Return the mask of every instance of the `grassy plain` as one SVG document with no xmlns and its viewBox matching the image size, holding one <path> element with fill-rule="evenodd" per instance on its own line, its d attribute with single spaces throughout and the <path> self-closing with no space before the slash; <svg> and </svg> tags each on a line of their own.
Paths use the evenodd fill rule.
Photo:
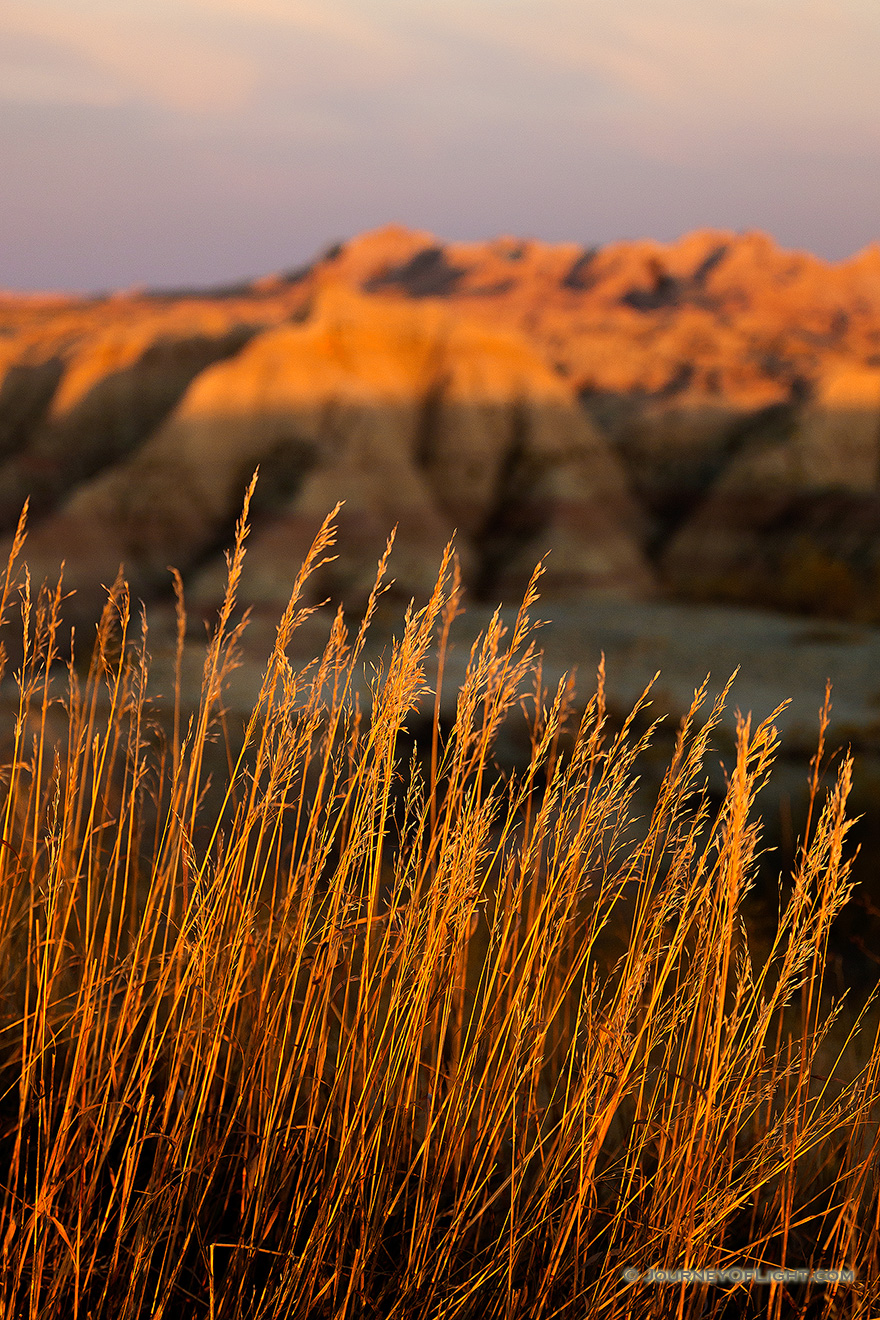
<svg viewBox="0 0 880 1320">
<path fill-rule="evenodd" d="M 850 893 L 846 760 L 829 790 L 821 788 L 822 743 L 814 763 L 810 817 L 768 946 L 758 955 L 740 915 L 762 848 L 758 795 L 778 749 L 774 724 L 741 720 L 723 804 L 712 806 L 705 777 L 721 706 L 697 692 L 647 820 L 633 820 L 639 763 L 651 740 L 641 704 L 620 729 L 607 720 L 601 671 L 593 697 L 578 706 L 569 683 L 546 695 L 531 626 L 537 576 L 509 633 L 496 618 L 474 648 L 450 731 L 438 719 L 446 640 L 460 598 L 454 561 L 448 553 L 428 607 L 409 611 L 373 685 L 369 720 L 351 694 L 387 563 L 356 635 L 337 617 L 323 656 L 295 671 L 286 652 L 309 611 L 299 603 L 308 574 L 333 546 L 329 519 L 296 583 L 247 728 L 230 732 L 222 696 L 241 635 L 235 602 L 247 530 L 247 506 L 230 560 L 227 599 L 206 649 L 201 705 L 191 718 L 178 701 L 160 712 L 147 697 L 148 651 L 121 580 L 111 590 L 87 672 L 61 660 L 63 589 L 37 594 L 11 560 L 0 613 L 21 602 L 25 647 L 0 791 L 0 1317 L 305 1320 L 699 1316 L 875 1316 L 880 1314 L 877 1130 L 880 1054 L 871 1007 L 844 1018 L 823 985 L 829 928 Z M 653 1284 L 623 1276 L 624 1269 L 853 1269 L 855 1283 Z M 501 730 L 522 706 L 531 724 L 529 764 L 501 774 L 492 755 Z M 427 755 L 405 755 L 407 723 L 429 688 L 438 693 Z M 180 594 L 179 657 L 187 628 Z"/>
</svg>

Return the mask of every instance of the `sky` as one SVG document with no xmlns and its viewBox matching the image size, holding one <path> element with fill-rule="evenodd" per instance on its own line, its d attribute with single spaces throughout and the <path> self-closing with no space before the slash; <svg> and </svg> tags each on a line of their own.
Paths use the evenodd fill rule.
<svg viewBox="0 0 880 1320">
<path fill-rule="evenodd" d="M 877 0 L 4 0 L 0 13 L 0 288 L 93 290 L 211 284 L 293 268 L 337 240 L 393 221 L 459 240 L 511 235 L 594 244 L 642 236 L 670 240 L 696 227 L 768 231 L 781 243 L 838 261 L 880 237 L 880 5 Z"/>
</svg>

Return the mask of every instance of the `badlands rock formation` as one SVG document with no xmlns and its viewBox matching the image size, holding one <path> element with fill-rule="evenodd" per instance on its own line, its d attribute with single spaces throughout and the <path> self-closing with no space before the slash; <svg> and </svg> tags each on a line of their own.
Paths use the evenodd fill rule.
<svg viewBox="0 0 880 1320">
<path fill-rule="evenodd" d="M 169 564 L 194 577 L 192 599 L 211 606 L 223 595 L 220 547 L 228 541 L 247 481 L 258 463 L 264 469 L 241 596 L 257 603 L 283 605 L 303 557 L 327 512 L 341 499 L 339 558 L 314 583 L 315 592 L 358 605 L 364 602 L 391 527 L 398 526 L 392 571 L 399 594 L 427 596 L 444 546 L 456 530 L 467 582 L 475 593 L 521 593 L 538 557 L 551 550 L 546 581 L 551 592 L 645 592 L 652 576 L 638 543 L 639 518 L 618 461 L 564 382 L 520 335 L 469 323 L 438 304 L 392 305 L 333 286 L 319 293 L 307 318 L 258 333 L 239 353 L 200 372 L 165 420 L 143 443 L 75 488 L 32 532 L 27 554 L 34 576 L 51 573 L 64 546 L 67 582 L 93 610 L 99 585 L 112 580 L 121 562 L 135 590 L 148 594 L 167 586 Z"/>
<path fill-rule="evenodd" d="M 667 581 L 682 594 L 710 599 L 755 600 L 811 612 L 872 618 L 880 616 L 880 367 L 831 364 L 798 414 L 768 422 L 748 439 L 715 482 L 706 499 L 670 543 L 663 560 Z"/>
<path fill-rule="evenodd" d="M 549 548 L 548 594 L 668 592 L 880 618 L 880 249 L 874 247 L 839 265 L 779 249 L 764 235 L 703 231 L 668 245 L 644 241 L 597 248 L 502 238 L 489 243 L 443 244 L 432 235 L 391 227 L 336 246 L 306 268 L 211 292 L 131 293 L 100 299 L 0 296 L 0 529 L 9 534 L 26 495 L 31 499 L 31 569 L 52 576 L 62 555 L 84 608 L 91 609 L 121 560 L 142 593 L 167 589 L 169 563 L 185 571 L 193 598 L 210 605 L 220 592 L 222 556 L 250 472 L 261 464 L 245 590 L 256 600 L 277 603 L 320 517 L 344 497 L 338 558 L 315 588 L 337 599 L 361 600 L 391 524 L 399 525 L 393 572 L 401 594 L 425 594 L 443 544 L 455 528 L 470 592 L 489 599 L 516 594 L 536 558 Z"/>
<path fill-rule="evenodd" d="M 429 235 L 390 229 L 356 239 L 322 263 L 356 286 L 414 299 L 438 294 L 473 317 L 516 325 L 577 390 L 587 412 L 611 441 L 626 466 L 631 487 L 648 519 L 648 548 L 654 558 L 699 507 L 738 452 L 768 431 L 794 426 L 816 390 L 841 369 L 880 365 L 880 246 L 834 267 L 808 254 L 782 251 L 765 235 L 702 230 L 669 245 L 652 242 L 622 243 L 599 249 L 502 239 L 494 243 L 441 245 Z"/>
<path fill-rule="evenodd" d="M 18 408 L 11 408 L 11 420 L 22 412 L 33 415 L 35 401 L 48 395 L 50 382 L 55 381 L 45 413 L 19 448 L 14 443 L 15 429 L 5 447 L 12 451 L 0 467 L 0 524 L 7 527 L 16 520 L 25 497 L 38 517 L 71 487 L 140 445 L 178 400 L 192 379 L 208 364 L 238 351 L 250 333 L 240 327 L 214 336 L 202 334 L 168 340 L 148 326 L 111 331 L 72 351 L 64 364 L 57 357 L 39 364 L 15 363 L 4 380 L 13 399 L 18 395 Z"/>
</svg>

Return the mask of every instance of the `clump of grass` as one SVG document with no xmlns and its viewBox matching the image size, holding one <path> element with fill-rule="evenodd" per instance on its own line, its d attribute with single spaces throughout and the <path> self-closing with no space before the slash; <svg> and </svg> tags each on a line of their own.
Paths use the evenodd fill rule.
<svg viewBox="0 0 880 1320">
<path fill-rule="evenodd" d="M 358 1318 L 874 1315 L 878 1304 L 876 1129 L 880 1055 L 861 1018 L 841 1035 L 822 982 L 828 928 L 850 893 L 846 808 L 850 762 L 824 798 L 814 775 L 812 816 L 771 949 L 755 961 L 739 912 L 761 849 L 756 799 L 778 745 L 774 725 L 742 719 L 723 805 L 711 811 L 703 771 L 722 705 L 697 692 L 648 821 L 632 822 L 644 702 L 616 732 L 606 717 L 602 678 L 565 744 L 574 708 L 570 683 L 544 699 L 530 621 L 537 574 L 509 635 L 496 616 L 472 651 L 451 733 L 440 730 L 438 690 L 430 758 L 402 761 L 402 734 L 443 662 L 460 589 L 449 551 L 428 607 L 409 610 L 362 719 L 353 689 L 388 557 L 357 635 L 337 615 L 321 658 L 298 672 L 287 659 L 305 580 L 333 544 L 328 519 L 296 583 L 256 703 L 219 786 L 208 783 L 224 721 L 221 693 L 242 633 L 234 607 L 247 530 L 247 505 L 229 561 L 228 595 L 206 650 L 201 705 L 189 720 L 178 695 L 163 735 L 147 693 L 147 635 L 134 627 L 123 581 L 110 592 L 87 677 L 58 663 L 62 587 L 33 601 L 26 578 L 21 589 L 25 647 L 0 813 L 0 1168 L 0 1316 L 10 1317 Z M 855 1286 L 630 1286 L 621 1270 L 730 1267 L 852 1267 Z M 531 761 L 517 775 L 495 770 L 492 748 L 504 723 L 524 702 L 531 718 Z M 625 954 L 608 961 L 608 930 L 626 928 Z M 11 560 L 0 613 L 15 595 Z M 186 632 L 179 595 L 178 674 Z"/>
</svg>

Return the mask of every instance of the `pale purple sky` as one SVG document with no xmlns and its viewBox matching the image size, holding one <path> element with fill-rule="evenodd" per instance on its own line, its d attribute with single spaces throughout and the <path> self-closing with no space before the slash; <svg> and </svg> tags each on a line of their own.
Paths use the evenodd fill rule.
<svg viewBox="0 0 880 1320">
<path fill-rule="evenodd" d="M 95 288 L 227 281 L 294 266 L 335 240 L 394 220 L 456 239 L 512 234 L 591 243 L 646 236 L 668 240 L 696 226 L 768 230 L 783 244 L 839 259 L 880 238 L 880 0 L 4 0 L 0 15 L 0 288 Z"/>
</svg>

